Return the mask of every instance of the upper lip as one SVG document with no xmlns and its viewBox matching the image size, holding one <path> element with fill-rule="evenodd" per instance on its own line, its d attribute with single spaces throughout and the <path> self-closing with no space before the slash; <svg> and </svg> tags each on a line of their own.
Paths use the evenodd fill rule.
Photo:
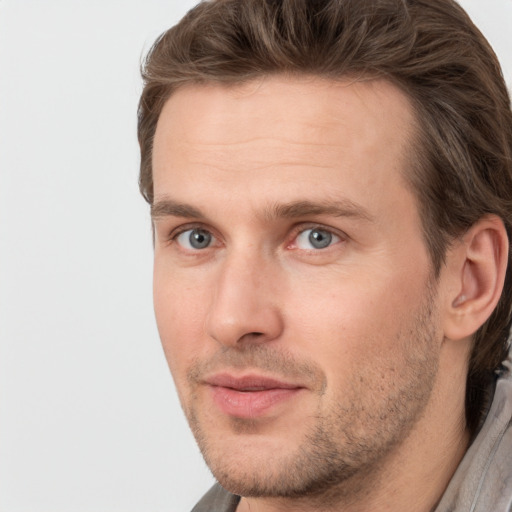
<svg viewBox="0 0 512 512">
<path fill-rule="evenodd" d="M 282 381 L 274 378 L 253 374 L 241 376 L 236 376 L 226 373 L 219 373 L 205 379 L 206 384 L 213 386 L 223 387 L 241 391 L 261 391 L 271 389 L 295 389 L 303 387 L 303 386 L 293 383 Z"/>
</svg>

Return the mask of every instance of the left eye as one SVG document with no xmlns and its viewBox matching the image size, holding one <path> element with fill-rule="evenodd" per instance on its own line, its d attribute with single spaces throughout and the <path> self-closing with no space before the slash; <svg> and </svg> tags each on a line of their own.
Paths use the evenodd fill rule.
<svg viewBox="0 0 512 512">
<path fill-rule="evenodd" d="M 199 250 L 207 248 L 211 245 L 214 239 L 213 235 L 209 231 L 203 230 L 205 229 L 193 228 L 185 231 L 179 234 L 176 238 L 177 243 L 187 250 Z"/>
<path fill-rule="evenodd" d="M 314 249 L 318 250 L 327 248 L 331 245 L 340 241 L 340 237 L 327 230 L 318 227 L 316 228 L 307 229 L 299 233 L 296 239 L 296 246 L 300 249 L 310 250 Z"/>
</svg>

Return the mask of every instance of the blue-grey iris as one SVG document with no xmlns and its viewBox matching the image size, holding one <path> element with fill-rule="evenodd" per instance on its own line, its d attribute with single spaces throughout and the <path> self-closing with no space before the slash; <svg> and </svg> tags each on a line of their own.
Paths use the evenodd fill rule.
<svg viewBox="0 0 512 512">
<path fill-rule="evenodd" d="M 327 247 L 331 244 L 332 240 L 332 234 L 327 231 L 319 229 L 312 229 L 309 235 L 309 241 L 314 248 L 318 249 L 322 249 Z"/>
<path fill-rule="evenodd" d="M 196 249 L 203 249 L 209 246 L 211 242 L 212 236 L 209 232 L 201 229 L 195 229 L 190 231 L 189 240 L 191 246 Z"/>
</svg>

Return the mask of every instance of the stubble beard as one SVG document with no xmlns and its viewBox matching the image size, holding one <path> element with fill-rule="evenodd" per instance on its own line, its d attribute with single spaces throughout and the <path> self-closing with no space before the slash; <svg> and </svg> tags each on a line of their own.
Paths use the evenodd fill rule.
<svg viewBox="0 0 512 512">
<path fill-rule="evenodd" d="M 439 353 L 439 337 L 435 327 L 432 293 L 430 293 L 414 318 L 404 325 L 396 337 L 397 356 L 395 361 L 374 368 L 371 364 L 355 372 L 350 390 L 340 390 L 329 411 L 319 410 L 313 426 L 308 429 L 294 451 L 278 460 L 274 460 L 269 450 L 268 459 L 256 468 L 245 459 L 233 461 L 229 454 L 216 448 L 216 440 L 211 438 L 203 426 L 194 407 L 184 404 L 185 413 L 205 461 L 220 484 L 234 494 L 246 497 L 294 499 L 307 499 L 318 506 L 326 507 L 340 501 L 356 501 L 372 487 L 380 477 L 387 460 L 398 446 L 404 441 L 422 416 L 429 401 L 437 376 Z M 283 365 L 282 358 L 272 354 L 263 346 L 254 346 L 249 359 L 262 360 L 262 367 L 268 366 L 263 361 L 278 360 Z M 241 434 L 250 433 L 253 426 L 252 420 L 232 420 L 232 430 Z M 386 389 L 382 391 L 383 371 L 387 376 Z"/>
</svg>

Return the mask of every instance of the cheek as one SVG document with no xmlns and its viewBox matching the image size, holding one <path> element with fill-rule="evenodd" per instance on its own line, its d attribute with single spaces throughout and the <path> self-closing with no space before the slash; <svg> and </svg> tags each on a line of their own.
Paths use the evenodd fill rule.
<svg viewBox="0 0 512 512">
<path fill-rule="evenodd" d="M 157 326 L 167 362 L 175 380 L 179 380 L 185 373 L 193 360 L 198 358 L 204 350 L 204 327 L 206 298 L 205 293 L 205 286 L 199 286 L 196 282 L 193 286 L 188 281 L 184 283 L 178 274 L 166 271 L 155 264 L 153 291 L 154 308 Z"/>
<path fill-rule="evenodd" d="M 425 299 L 425 282 L 420 279 L 409 276 L 408 285 L 388 272 L 388 276 L 371 279 L 337 279 L 333 276 L 324 282 L 316 281 L 315 286 L 305 283 L 290 294 L 287 325 L 294 326 L 294 338 L 298 349 L 306 355 L 313 356 L 316 362 L 323 367 L 330 381 L 350 380 L 356 369 L 369 365 L 390 367 L 395 365 L 404 349 L 399 341 L 405 330 L 410 330 L 418 309 Z"/>
</svg>

